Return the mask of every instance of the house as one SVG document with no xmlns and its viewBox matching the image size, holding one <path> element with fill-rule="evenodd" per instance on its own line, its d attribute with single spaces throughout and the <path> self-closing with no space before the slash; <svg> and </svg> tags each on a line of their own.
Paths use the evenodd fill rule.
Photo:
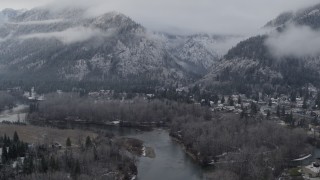
<svg viewBox="0 0 320 180">
<path fill-rule="evenodd" d="M 225 109 L 229 112 L 234 112 L 235 111 L 235 107 L 233 106 L 226 106 Z"/>
<path fill-rule="evenodd" d="M 304 110 L 299 108 L 293 108 L 292 111 L 294 113 L 304 114 Z"/>
<path fill-rule="evenodd" d="M 58 142 L 54 142 L 52 145 L 52 148 L 56 149 L 54 148 L 58 149 L 61 149 L 62 147 L 63 146 L 59 143 Z"/>
<path fill-rule="evenodd" d="M 187 92 L 188 94 L 189 90 L 187 87 L 180 87 L 182 88 L 177 88 L 176 91 L 178 93 L 182 93 Z"/>
<path fill-rule="evenodd" d="M 19 95 L 22 91 L 21 87 L 16 87 L 12 88 L 8 88 L 7 91 L 9 93 L 19 93 Z"/>
<path fill-rule="evenodd" d="M 150 99 L 155 97 L 155 95 L 153 94 L 146 94 L 147 98 L 149 98 Z"/>
<path fill-rule="evenodd" d="M 120 123 L 119 119 L 118 121 L 112 121 L 111 124 L 114 125 L 119 125 Z"/>
<path fill-rule="evenodd" d="M 247 108 L 251 106 L 251 103 L 244 103 L 242 104 L 244 108 Z"/>
<path fill-rule="evenodd" d="M 267 102 L 263 101 L 258 101 L 258 104 L 262 106 L 263 105 L 267 105 Z"/>
<path fill-rule="evenodd" d="M 309 114 L 314 117 L 319 117 L 320 115 L 320 111 L 318 110 L 314 111 L 313 111 Z"/>
<path fill-rule="evenodd" d="M 313 178 L 320 177 L 319 174 L 320 176 L 320 166 L 318 166 L 315 162 L 310 165 L 306 166 L 303 167 L 303 171 L 307 176 L 308 174 L 310 178 Z"/>
<path fill-rule="evenodd" d="M 16 169 L 17 168 L 21 169 L 19 171 L 21 174 L 22 171 L 21 166 L 22 168 L 24 163 L 25 157 L 18 157 L 16 161 L 13 162 L 12 167 L 12 168 Z"/>
<path fill-rule="evenodd" d="M 214 102 L 213 101 L 209 101 L 210 106 L 213 107 L 214 106 Z"/>
<path fill-rule="evenodd" d="M 28 97 L 28 100 L 33 101 L 43 101 L 45 100 L 44 95 L 41 95 L 37 94 L 34 87 L 33 86 L 30 92 L 25 92 L 24 95 L 27 99 Z"/>
<path fill-rule="evenodd" d="M 303 101 L 297 101 L 296 106 L 296 107 L 301 108 L 303 107 Z"/>
</svg>

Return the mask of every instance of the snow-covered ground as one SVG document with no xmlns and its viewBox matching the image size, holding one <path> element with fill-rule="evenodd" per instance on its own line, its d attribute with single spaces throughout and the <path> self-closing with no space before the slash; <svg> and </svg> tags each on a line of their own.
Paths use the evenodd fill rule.
<svg viewBox="0 0 320 180">
<path fill-rule="evenodd" d="M 2 112 L 0 112 L 0 122 L 7 121 L 12 122 L 16 122 L 20 121 L 21 122 L 25 122 L 26 114 L 25 112 L 28 107 L 29 106 L 23 105 L 19 105 L 10 110 L 6 110 Z"/>
</svg>

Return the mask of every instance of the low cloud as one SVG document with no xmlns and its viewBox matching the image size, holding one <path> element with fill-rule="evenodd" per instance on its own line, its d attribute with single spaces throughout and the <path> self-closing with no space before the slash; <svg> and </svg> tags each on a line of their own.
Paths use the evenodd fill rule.
<svg viewBox="0 0 320 180">
<path fill-rule="evenodd" d="M 278 58 L 287 57 L 298 57 L 296 58 L 320 56 L 320 31 L 314 30 L 307 26 L 291 26 L 284 31 L 280 33 L 278 32 L 269 36 L 265 43 L 265 44 L 273 55 Z"/>
<path fill-rule="evenodd" d="M 198 1 L 192 0 L 107 0 L 26 0 L 0 0 L 0 7 L 29 8 L 40 5 L 50 4 L 47 7 L 52 10 L 67 7 L 85 7 L 90 15 L 95 15 L 112 11 L 117 11 L 126 14 L 134 20 L 152 30 L 178 34 L 185 33 L 191 34 L 204 32 L 218 34 L 239 34 L 246 35 L 249 33 L 253 33 L 267 22 L 274 18 L 280 13 L 290 10 L 295 10 L 304 7 L 319 3 L 319 0 L 200 0 Z"/>
<path fill-rule="evenodd" d="M 235 46 L 241 41 L 245 40 L 247 38 L 244 36 L 236 36 L 238 37 L 232 36 L 234 37 L 228 37 L 223 40 L 219 41 L 214 44 L 213 43 L 212 49 L 216 51 L 218 54 L 218 55 L 222 56 L 226 54 L 231 48 Z"/>
<path fill-rule="evenodd" d="M 64 44 L 69 44 L 86 41 L 94 37 L 105 37 L 110 36 L 112 32 L 110 31 L 106 33 L 99 30 L 98 29 L 81 27 L 75 27 L 77 28 L 72 28 L 57 32 L 42 33 L 38 33 L 20 36 L 19 39 L 25 40 L 28 39 L 56 39 L 60 41 Z"/>
<path fill-rule="evenodd" d="M 51 20 L 35 21 L 18 22 L 8 22 L 8 24 L 21 25 L 42 25 L 42 24 L 44 25 L 58 23 L 63 21 L 63 19 L 51 19 Z"/>
</svg>

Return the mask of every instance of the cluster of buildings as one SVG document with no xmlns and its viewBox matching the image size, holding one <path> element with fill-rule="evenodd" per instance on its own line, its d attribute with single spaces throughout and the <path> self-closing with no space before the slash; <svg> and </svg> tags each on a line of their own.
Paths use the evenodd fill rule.
<svg viewBox="0 0 320 180">
<path fill-rule="evenodd" d="M 42 95 L 41 95 L 36 92 L 34 87 L 32 87 L 30 91 L 25 91 L 23 96 L 27 98 L 28 100 L 33 101 L 41 101 L 45 100 L 43 93 Z"/>
</svg>

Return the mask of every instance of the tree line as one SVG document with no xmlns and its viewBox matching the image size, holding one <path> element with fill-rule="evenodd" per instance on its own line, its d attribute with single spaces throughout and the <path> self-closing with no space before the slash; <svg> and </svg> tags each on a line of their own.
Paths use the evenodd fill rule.
<svg viewBox="0 0 320 180">
<path fill-rule="evenodd" d="M 79 95 L 66 93 L 59 95 L 54 94 L 46 96 L 46 101 L 40 102 L 36 111 L 29 114 L 28 119 L 40 122 L 59 120 L 65 121 L 78 119 L 90 122 L 107 122 L 116 121 L 139 122 L 163 122 L 169 124 L 172 122 L 175 117 L 190 115 L 191 116 L 196 116 L 200 114 L 205 114 L 209 119 L 211 114 L 208 107 L 202 107 L 198 105 L 192 104 L 181 103 L 168 100 L 148 100 L 137 98 L 130 100 L 98 100 L 88 97 L 79 97 Z"/>
<path fill-rule="evenodd" d="M 291 160 L 298 158 L 302 154 L 310 152 L 310 146 L 308 142 L 307 134 L 301 129 L 290 129 L 279 125 L 264 118 L 257 115 L 252 117 L 244 116 L 241 119 L 238 115 L 232 114 L 225 114 L 215 113 L 210 121 L 201 116 L 196 118 L 191 116 L 177 118 L 173 121 L 170 132 L 172 136 L 176 138 L 183 143 L 188 151 L 195 155 L 198 160 L 204 165 L 212 163 L 220 170 L 230 172 L 236 176 L 236 179 L 273 179 L 283 172 L 281 171 L 290 165 Z"/>
</svg>

